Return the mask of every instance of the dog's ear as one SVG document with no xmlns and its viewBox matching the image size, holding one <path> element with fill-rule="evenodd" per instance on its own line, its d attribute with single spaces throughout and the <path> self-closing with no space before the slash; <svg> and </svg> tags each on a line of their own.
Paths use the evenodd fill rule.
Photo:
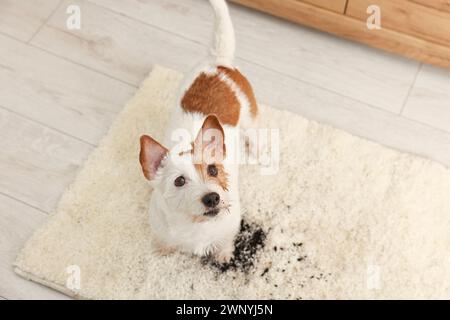
<svg viewBox="0 0 450 320">
<path fill-rule="evenodd" d="M 157 170 L 163 158 L 167 154 L 168 150 L 152 138 L 146 135 L 142 135 L 140 139 L 140 162 L 145 177 L 149 180 L 153 180 L 155 176 Z"/>
<path fill-rule="evenodd" d="M 196 163 L 219 163 L 225 158 L 226 154 L 225 140 L 224 131 L 218 119 L 215 115 L 209 115 L 205 120 L 195 140 L 194 145 L 194 157 Z"/>
</svg>

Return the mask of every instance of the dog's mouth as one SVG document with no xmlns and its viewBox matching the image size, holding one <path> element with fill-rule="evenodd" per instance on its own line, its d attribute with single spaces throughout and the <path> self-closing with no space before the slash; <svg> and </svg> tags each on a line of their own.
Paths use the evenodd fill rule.
<svg viewBox="0 0 450 320">
<path fill-rule="evenodd" d="M 224 212 L 230 213 L 230 205 L 226 205 L 224 206 L 220 206 L 213 208 L 209 209 L 203 213 L 203 216 L 212 217 L 214 217 L 218 215 L 219 213 Z"/>
<path fill-rule="evenodd" d="M 203 213 L 204 216 L 213 217 L 217 215 L 220 211 L 220 208 L 213 208 L 208 210 Z"/>
</svg>

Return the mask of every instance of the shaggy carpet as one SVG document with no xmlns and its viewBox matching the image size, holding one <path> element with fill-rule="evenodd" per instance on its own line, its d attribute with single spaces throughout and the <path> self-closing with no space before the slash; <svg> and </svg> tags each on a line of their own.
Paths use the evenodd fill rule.
<svg viewBox="0 0 450 320">
<path fill-rule="evenodd" d="M 142 174 L 137 157 L 139 136 L 144 132 L 158 138 L 162 137 L 182 74 L 156 66 L 134 97 L 120 114 L 108 133 L 80 170 L 76 179 L 63 196 L 54 215 L 33 235 L 19 255 L 15 264 L 16 272 L 26 278 L 46 285 L 77 298 L 98 299 L 134 299 L 161 298 L 188 299 L 236 298 L 267 299 L 273 298 L 304 299 L 335 298 L 450 298 L 450 170 L 432 161 L 390 149 L 291 113 L 261 106 L 263 127 L 280 129 L 280 165 L 277 175 L 260 175 L 258 165 L 242 166 L 240 182 L 244 222 L 236 242 L 236 260 L 225 266 L 218 266 L 208 260 L 179 253 L 164 257 L 153 255 L 150 240 L 151 229 L 147 222 L 147 209 L 151 192 Z"/>
</svg>

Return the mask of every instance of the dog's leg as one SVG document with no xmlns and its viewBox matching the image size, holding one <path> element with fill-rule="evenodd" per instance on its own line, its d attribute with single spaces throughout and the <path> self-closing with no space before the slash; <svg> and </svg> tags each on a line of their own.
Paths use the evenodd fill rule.
<svg viewBox="0 0 450 320">
<path fill-rule="evenodd" d="M 169 255 L 174 252 L 175 252 L 176 248 L 174 247 L 163 244 L 159 241 L 158 240 L 154 240 L 154 251 L 157 255 L 164 256 Z"/>
<path fill-rule="evenodd" d="M 232 241 L 228 241 L 215 252 L 214 257 L 217 262 L 221 264 L 228 263 L 230 262 L 233 257 L 234 245 L 233 241 L 231 240 Z"/>
</svg>

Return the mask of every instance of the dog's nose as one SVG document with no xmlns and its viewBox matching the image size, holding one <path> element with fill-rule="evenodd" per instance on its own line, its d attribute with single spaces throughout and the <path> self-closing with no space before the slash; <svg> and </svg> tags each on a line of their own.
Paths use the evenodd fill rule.
<svg viewBox="0 0 450 320">
<path fill-rule="evenodd" d="M 211 208 L 215 207 L 219 204 L 220 200 L 220 198 L 219 194 L 215 192 L 212 192 L 207 194 L 202 197 L 202 201 L 205 206 Z"/>
</svg>

